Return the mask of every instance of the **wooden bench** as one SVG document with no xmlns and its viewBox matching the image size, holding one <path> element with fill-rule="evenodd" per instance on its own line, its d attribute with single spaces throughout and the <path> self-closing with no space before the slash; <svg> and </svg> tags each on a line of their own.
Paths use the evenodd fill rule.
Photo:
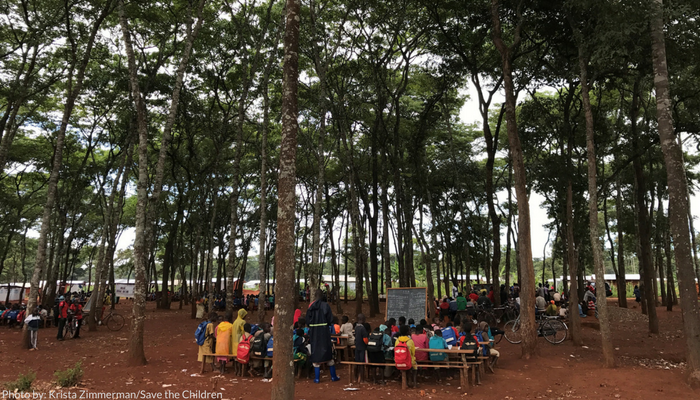
<svg viewBox="0 0 700 400">
<path fill-rule="evenodd" d="M 474 370 L 476 369 L 470 365 L 477 363 L 469 363 L 467 366 L 460 362 L 434 363 L 423 363 L 419 363 L 416 365 L 420 368 L 434 368 L 438 369 L 443 368 L 460 369 L 460 382 L 462 386 L 466 392 L 467 370 L 470 369 Z M 366 362 L 344 361 L 341 364 L 364 366 L 363 376 L 367 371 L 367 367 L 378 367 L 395 366 L 395 363 L 372 363 Z M 402 389 L 407 389 L 408 385 L 407 370 L 401 370 Z M 352 384 L 354 376 L 351 372 L 349 375 L 349 383 Z"/>
<path fill-rule="evenodd" d="M 237 357 L 229 354 L 204 353 L 203 356 L 202 365 L 200 373 L 204 373 L 206 364 L 206 357 L 224 357 L 228 359 L 232 359 L 238 363 L 241 367 L 240 372 L 236 371 L 238 376 L 244 376 L 248 364 L 240 363 L 237 359 Z M 267 361 L 271 364 L 274 358 L 265 356 L 263 357 L 256 356 L 251 354 L 250 356 L 250 360 L 262 360 L 263 362 Z M 298 368 L 297 377 L 300 377 L 301 373 L 301 368 Z M 294 363 L 297 364 L 299 360 L 294 360 Z M 264 371 L 268 373 L 268 370 Z"/>
</svg>

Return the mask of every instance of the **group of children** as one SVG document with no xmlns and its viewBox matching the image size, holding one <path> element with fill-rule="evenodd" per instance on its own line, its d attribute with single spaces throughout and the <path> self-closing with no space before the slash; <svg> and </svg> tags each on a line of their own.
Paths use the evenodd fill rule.
<svg viewBox="0 0 700 400">
<path fill-rule="evenodd" d="M 373 330 L 365 320 L 365 316 L 359 313 L 353 333 L 350 337 L 355 346 L 355 362 L 385 365 L 381 366 L 374 366 L 374 379 L 379 374 L 380 368 L 384 368 L 383 378 L 387 379 L 392 378 L 396 369 L 412 371 L 414 386 L 420 362 L 443 362 L 448 360 L 448 354 L 434 351 L 416 351 L 416 349 L 426 349 L 437 350 L 457 348 L 472 351 L 466 358 L 474 360 L 481 355 L 488 357 L 487 367 L 492 371 L 500 355 L 493 347 L 493 336 L 494 332 L 486 322 L 481 322 L 474 328 L 470 319 L 464 319 L 458 329 L 450 322 L 442 322 L 436 317 L 431 325 L 422 319 L 417 326 L 413 320 L 400 317 L 397 324 L 393 317 Z M 362 366 L 358 365 L 353 376 L 359 383 L 362 379 Z M 342 333 L 346 329 L 344 324 L 340 329 Z M 379 383 L 384 383 L 380 376 Z"/>
</svg>

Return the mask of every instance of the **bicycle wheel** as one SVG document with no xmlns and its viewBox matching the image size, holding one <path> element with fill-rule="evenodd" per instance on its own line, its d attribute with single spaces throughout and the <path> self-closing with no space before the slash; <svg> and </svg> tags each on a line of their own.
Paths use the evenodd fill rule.
<svg viewBox="0 0 700 400">
<path fill-rule="evenodd" d="M 70 321 L 65 324 L 63 331 L 63 339 L 72 338 L 74 334 L 73 324 L 73 321 Z"/>
<path fill-rule="evenodd" d="M 110 330 L 115 331 L 119 330 L 123 327 L 125 322 L 124 317 L 119 314 L 113 313 L 108 317 L 107 323 L 106 321 L 107 326 Z"/>
<path fill-rule="evenodd" d="M 503 336 L 505 336 L 506 340 L 513 344 L 517 344 L 521 343 L 522 339 L 521 333 L 520 331 L 521 325 L 519 320 L 509 321 L 509 322 L 505 324 L 504 328 L 504 332 Z"/>
<path fill-rule="evenodd" d="M 568 329 L 564 323 L 558 320 L 548 320 L 550 321 L 545 321 L 542 325 L 541 331 L 546 340 L 553 344 L 558 344 L 563 342 L 566 338 L 568 334 Z"/>
</svg>

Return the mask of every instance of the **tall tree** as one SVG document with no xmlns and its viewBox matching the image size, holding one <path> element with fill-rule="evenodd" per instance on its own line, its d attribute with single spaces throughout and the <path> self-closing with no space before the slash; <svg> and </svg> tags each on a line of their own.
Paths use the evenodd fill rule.
<svg viewBox="0 0 700 400">
<path fill-rule="evenodd" d="M 519 1 L 517 5 L 515 27 L 512 35 L 513 39 L 510 45 L 506 44 L 503 33 L 500 12 L 501 0 L 491 0 L 491 11 L 493 27 L 493 41 L 501 56 L 506 101 L 505 102 L 507 130 L 510 148 L 510 156 L 513 164 L 514 178 L 514 184 L 518 209 L 518 246 L 521 269 L 521 302 L 522 358 L 528 359 L 534 356 L 537 344 L 537 338 L 534 308 L 534 290 L 535 284 L 534 267 L 532 257 L 529 204 L 526 172 L 524 162 L 523 153 L 517 126 L 516 103 L 512 62 L 514 53 L 522 41 L 521 33 L 523 24 L 523 17 L 522 12 L 523 0 Z"/>
<path fill-rule="evenodd" d="M 656 108 L 659 134 L 666 167 L 669 198 L 669 220 L 673 239 L 681 302 L 681 310 L 683 317 L 684 336 L 686 341 L 690 383 L 695 386 L 700 386 L 700 316 L 698 308 L 697 294 L 694 284 L 695 280 L 688 219 L 689 196 L 682 151 L 675 137 L 671 109 L 671 102 L 664 30 L 663 0 L 652 0 L 650 19 L 652 44 L 652 54 L 656 95 Z"/>
<path fill-rule="evenodd" d="M 295 237 L 294 233 L 296 200 L 295 192 L 296 182 L 296 155 L 298 124 L 299 35 L 301 4 L 301 0 L 287 0 L 284 42 L 284 52 L 282 102 L 282 141 L 280 151 L 280 162 L 278 188 L 278 204 L 277 245 L 275 257 L 276 277 L 275 325 L 273 334 L 277 343 L 291 343 L 295 293 L 294 278 L 295 257 L 294 253 Z M 294 365 L 291 347 L 282 347 L 283 351 L 275 351 L 273 362 L 275 366 L 273 373 L 274 385 L 271 396 L 271 400 L 292 400 L 294 396 Z"/>
</svg>

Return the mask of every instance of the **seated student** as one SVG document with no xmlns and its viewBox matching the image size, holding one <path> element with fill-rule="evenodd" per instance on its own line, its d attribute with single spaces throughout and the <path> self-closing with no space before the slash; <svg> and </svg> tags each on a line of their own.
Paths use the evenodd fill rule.
<svg viewBox="0 0 700 400">
<path fill-rule="evenodd" d="M 340 335 L 340 325 L 339 320 L 337 316 L 334 316 L 333 319 L 333 330 L 335 335 Z"/>
<path fill-rule="evenodd" d="M 449 316 L 449 302 L 447 298 L 445 297 L 440 305 L 440 311 L 439 315 L 441 319 L 445 319 L 444 318 Z"/>
<path fill-rule="evenodd" d="M 308 338 L 305 333 L 303 329 L 296 329 L 293 338 L 293 350 L 294 358 L 297 362 L 295 364 L 295 368 L 301 368 L 302 370 L 307 369 L 307 376 L 310 371 L 307 361 L 309 355 L 307 347 L 308 342 Z"/>
<path fill-rule="evenodd" d="M 438 329 L 434 331 L 434 335 L 430 338 L 429 345 L 429 349 L 448 349 L 447 345 L 442 335 L 442 331 Z M 429 355 L 430 360 L 434 362 L 439 362 L 447 360 L 447 354 L 445 353 L 430 352 Z"/>
<path fill-rule="evenodd" d="M 544 297 L 540 295 L 539 294 L 536 298 L 536 315 L 540 315 L 544 313 L 546 308 L 546 301 Z"/>
<path fill-rule="evenodd" d="M 410 328 L 416 328 L 415 322 L 412 318 L 408 320 L 409 329 Z"/>
<path fill-rule="evenodd" d="M 477 303 L 480 306 L 486 308 L 490 308 L 492 307 L 492 303 L 490 299 L 486 296 L 486 290 L 483 290 L 478 298 Z"/>
<path fill-rule="evenodd" d="M 243 333 L 239 341 L 239 344 L 247 339 L 249 346 L 252 345 L 252 340 L 253 336 L 251 333 L 252 325 L 246 322 L 243 327 Z M 240 376 L 242 376 L 242 364 L 236 363 L 234 364 L 237 371 L 240 371 Z M 254 377 L 254 375 L 251 368 L 249 368 L 248 373 L 250 377 Z M 250 351 L 249 354 L 250 356 Z"/>
<path fill-rule="evenodd" d="M 364 324 L 365 322 L 365 318 L 363 314 L 357 314 L 357 323 L 355 327 L 354 337 L 355 337 L 355 355 L 354 362 L 367 363 L 367 357 L 366 353 L 369 336 L 368 332 Z M 357 383 L 362 383 L 363 367 L 359 365 L 355 365 L 356 377 L 357 375 Z"/>
<path fill-rule="evenodd" d="M 260 328 L 254 335 L 251 345 L 251 355 L 258 357 L 265 357 L 267 349 L 267 344 L 272 336 L 271 331 L 271 325 L 267 323 L 260 324 Z M 262 367 L 268 368 L 270 362 L 257 359 L 251 358 L 250 363 L 251 370 Z"/>
<path fill-rule="evenodd" d="M 416 327 L 411 329 L 411 338 L 414 343 L 416 348 L 428 348 L 428 338 L 421 324 Z M 428 352 L 418 351 L 416 354 L 416 361 L 429 361 L 429 356 Z"/>
<path fill-rule="evenodd" d="M 415 345 L 413 341 L 409 335 L 410 334 L 409 327 L 404 324 L 399 329 L 399 336 L 394 345 L 394 349 L 401 344 L 405 344 L 408 349 L 412 362 L 411 367 L 411 371 L 413 376 L 414 388 L 416 387 L 417 367 L 415 349 Z"/>
<path fill-rule="evenodd" d="M 494 343 L 493 340 L 493 336 L 491 336 L 491 332 L 488 322 L 482 321 L 479 325 L 479 329 L 481 336 L 482 341 L 488 341 L 489 345 L 485 345 L 484 354 L 489 356 L 489 362 L 486 364 L 490 371 L 493 372 L 493 368 L 497 362 L 500 355 L 498 351 L 493 348 Z"/>
<path fill-rule="evenodd" d="M 380 326 L 375 328 L 374 331 L 369 334 L 369 339 L 367 345 L 367 358 L 369 363 L 376 364 L 385 364 L 384 347 L 384 334 L 381 330 L 382 327 L 386 328 L 385 324 Z M 375 366 L 370 368 L 374 370 L 373 377 L 376 382 L 376 375 L 380 375 L 379 383 L 382 384 L 383 375 L 380 371 L 380 367 Z"/>
<path fill-rule="evenodd" d="M 342 316 L 342 324 L 340 327 L 340 334 L 343 335 L 348 336 L 348 343 L 353 343 L 354 341 L 354 329 L 353 325 L 349 322 L 349 318 L 346 315 Z"/>
<path fill-rule="evenodd" d="M 463 296 L 461 292 L 460 292 L 457 297 L 456 299 L 457 307 L 457 311 L 463 311 L 466 309 L 467 305 L 467 301 L 465 297 Z"/>
<path fill-rule="evenodd" d="M 395 334 L 398 334 L 399 330 L 398 326 L 395 324 L 397 323 L 395 318 L 391 318 L 388 321 L 388 325 L 387 325 L 391 330 L 392 334 L 392 338 Z"/>
<path fill-rule="evenodd" d="M 383 334 L 384 362 L 387 364 L 384 371 L 384 378 L 387 379 L 391 378 L 394 372 L 395 367 L 394 366 L 393 341 L 391 336 L 392 334 L 391 329 L 386 325 L 380 325 L 379 329 Z"/>
<path fill-rule="evenodd" d="M 401 326 L 406 325 L 406 318 L 404 316 L 400 316 L 398 320 L 398 328 L 400 332 L 400 330 Z"/>
<path fill-rule="evenodd" d="M 212 367 L 212 370 L 215 370 L 215 361 L 213 356 L 205 356 L 204 353 L 210 353 L 216 350 L 214 347 L 215 324 L 218 322 L 218 313 L 211 311 L 208 316 L 208 323 L 205 330 L 205 339 L 203 344 L 199 346 L 198 357 L 198 362 L 204 361 L 210 363 Z"/>
<path fill-rule="evenodd" d="M 432 327 L 434 331 L 437 330 L 441 329 L 440 321 L 441 320 L 437 317 L 433 319 L 433 322 Z"/>
<path fill-rule="evenodd" d="M 558 314 L 558 310 L 556 305 L 555 304 L 555 300 L 551 300 L 545 311 L 545 315 L 550 316 L 557 316 Z"/>
<path fill-rule="evenodd" d="M 466 337 L 467 338 L 468 338 L 472 336 L 471 332 L 472 328 L 472 322 L 468 320 L 464 320 L 460 326 L 459 341 L 457 345 L 460 349 L 462 347 Z"/>
<path fill-rule="evenodd" d="M 232 350 L 231 337 L 233 333 L 232 328 L 233 314 L 227 311 L 224 321 L 218 324 L 215 331 L 216 343 L 216 354 L 232 354 Z M 216 358 L 220 365 L 220 373 L 224 375 L 226 363 L 231 357 L 221 356 Z"/>
<path fill-rule="evenodd" d="M 469 295 L 468 298 L 474 302 L 477 302 L 479 298 L 479 296 L 476 291 L 477 290 L 473 290 Z"/>
</svg>

